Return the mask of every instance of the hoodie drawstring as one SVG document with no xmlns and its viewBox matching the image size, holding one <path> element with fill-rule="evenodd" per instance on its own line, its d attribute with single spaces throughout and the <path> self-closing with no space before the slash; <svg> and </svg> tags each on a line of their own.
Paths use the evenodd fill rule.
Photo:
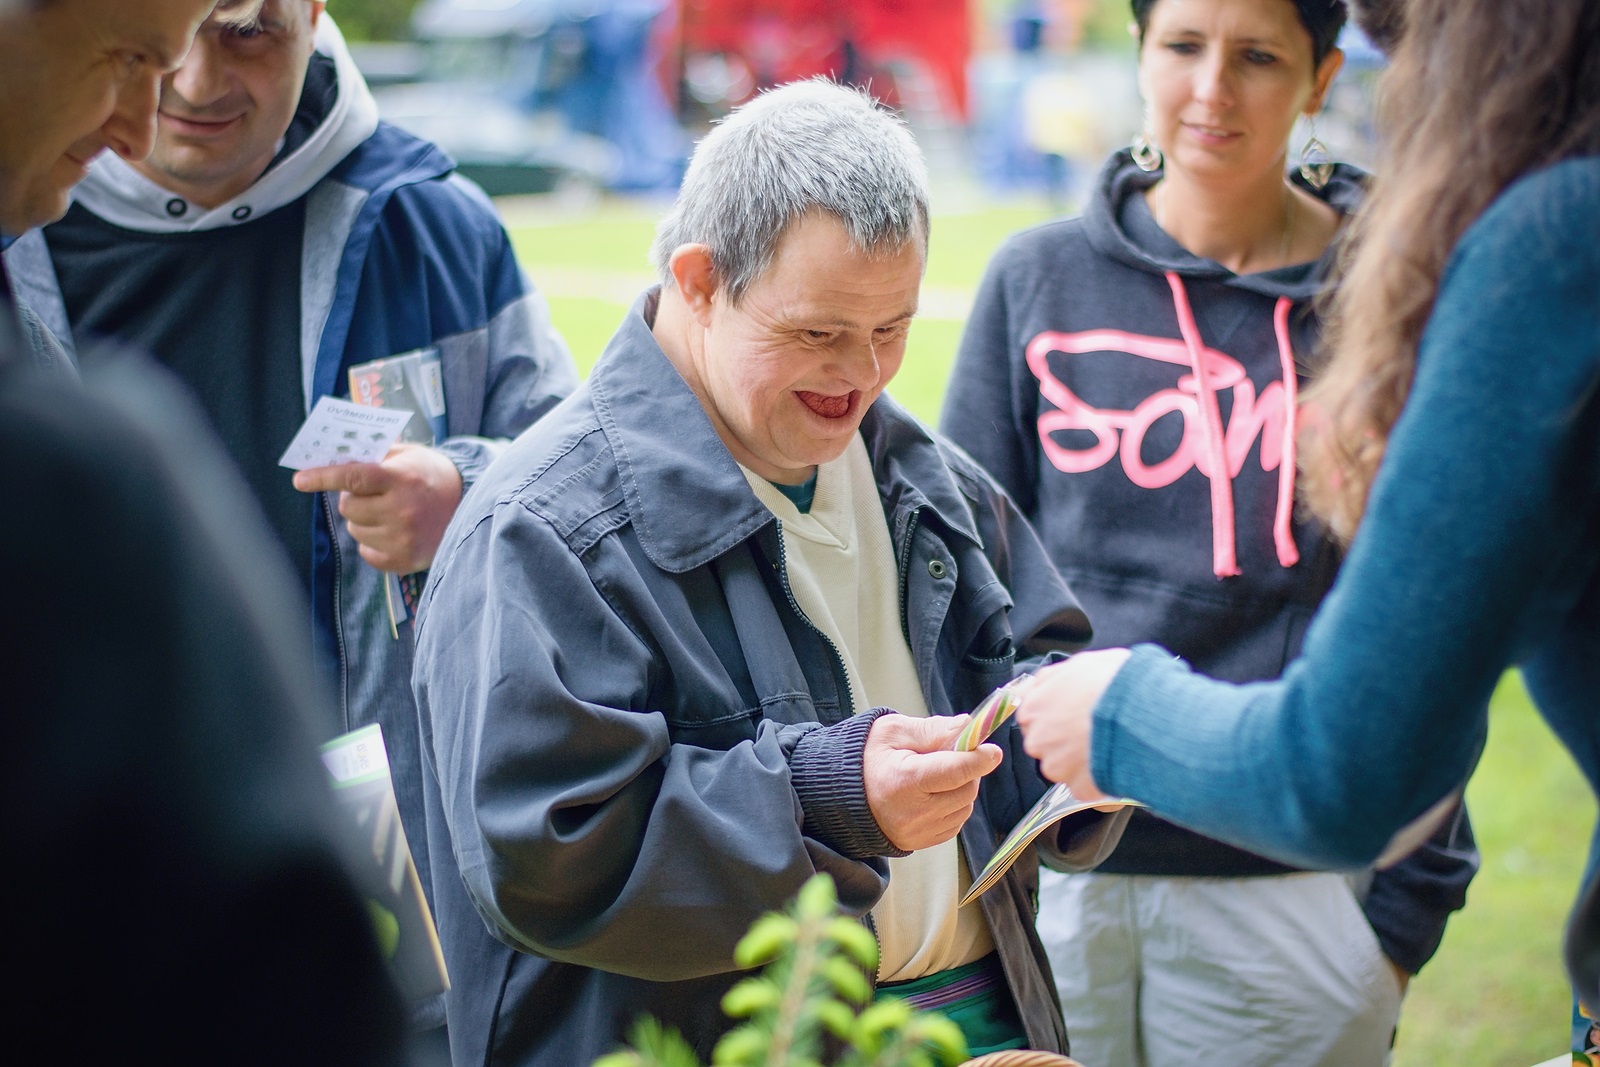
<svg viewBox="0 0 1600 1067">
<path fill-rule="evenodd" d="M 1296 444 L 1298 403 L 1297 388 L 1298 383 L 1288 321 L 1293 302 L 1287 297 L 1280 297 L 1275 304 L 1274 325 L 1280 357 L 1284 393 L 1282 429 L 1283 433 L 1279 467 L 1279 488 L 1274 530 L 1276 549 L 1281 566 L 1288 568 L 1298 563 L 1300 558 L 1292 527 L 1297 466 Z"/>
<path fill-rule="evenodd" d="M 1183 282 L 1175 272 L 1166 272 L 1180 329 L 1195 378 L 1204 452 L 1207 458 L 1212 511 L 1214 574 L 1219 578 L 1241 575 L 1236 556 L 1236 537 L 1232 479 L 1216 393 L 1204 364 L 1204 349 Z M 1283 437 L 1280 452 L 1278 499 L 1274 527 L 1274 537 L 1279 563 L 1287 569 L 1300 560 L 1291 525 L 1295 475 L 1295 411 L 1297 403 L 1297 381 L 1288 329 L 1288 317 L 1293 301 L 1281 296 L 1275 306 L 1274 321 L 1284 388 Z"/>
</svg>

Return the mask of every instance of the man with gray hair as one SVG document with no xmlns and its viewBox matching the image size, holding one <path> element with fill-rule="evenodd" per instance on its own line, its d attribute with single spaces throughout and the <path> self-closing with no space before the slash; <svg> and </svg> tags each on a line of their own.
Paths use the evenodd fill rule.
<svg viewBox="0 0 1600 1067">
<path fill-rule="evenodd" d="M 719 997 L 737 978 L 732 948 L 755 917 L 782 906 L 815 871 L 832 875 L 847 913 L 868 917 L 882 950 L 878 988 L 953 1004 L 974 1048 L 1065 1048 L 1065 1033 L 1031 917 L 1035 863 L 1026 860 L 972 907 L 957 908 L 964 887 L 1045 786 L 1007 726 L 975 752 L 951 751 L 963 714 L 1014 673 L 1018 658 L 1076 648 L 1089 637 L 1088 623 L 1027 525 L 984 472 L 881 394 L 901 363 L 925 264 L 929 211 L 922 157 L 903 125 L 856 91 L 809 81 L 772 91 L 740 109 L 702 141 L 655 245 L 661 281 L 630 310 L 583 388 L 520 438 L 464 500 L 442 543 L 421 607 L 414 678 L 427 754 L 435 900 L 452 978 L 448 1017 L 455 1062 L 573 1066 L 614 1048 L 639 1014 L 653 1013 L 705 1055 L 726 1028 Z M 1119 819 L 1094 814 L 1048 842 L 1057 862 L 1092 864 L 1115 839 Z"/>
</svg>

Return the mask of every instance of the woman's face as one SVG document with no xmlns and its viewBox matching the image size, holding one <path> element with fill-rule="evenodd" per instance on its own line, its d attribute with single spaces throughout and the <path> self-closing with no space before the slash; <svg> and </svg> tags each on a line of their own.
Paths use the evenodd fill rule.
<svg viewBox="0 0 1600 1067">
<path fill-rule="evenodd" d="M 1161 0 L 1151 9 L 1140 52 L 1139 79 L 1149 118 L 1148 133 L 1165 155 L 1167 173 L 1209 182 L 1236 181 L 1245 184 L 1271 170 L 1283 173 L 1287 138 L 1299 114 L 1316 112 L 1343 60 L 1337 48 L 1314 68 L 1311 39 L 1291 0 Z"/>
</svg>

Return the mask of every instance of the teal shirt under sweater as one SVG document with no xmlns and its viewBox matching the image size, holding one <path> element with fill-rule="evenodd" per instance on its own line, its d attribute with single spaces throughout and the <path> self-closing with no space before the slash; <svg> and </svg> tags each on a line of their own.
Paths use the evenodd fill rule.
<svg viewBox="0 0 1600 1067">
<path fill-rule="evenodd" d="M 1236 686 L 1201 678 L 1154 645 L 1138 647 L 1095 708 L 1091 770 L 1103 791 L 1142 799 L 1161 815 L 1201 832 L 1305 867 L 1358 867 L 1374 861 L 1398 829 L 1465 782 L 1487 734 L 1484 703 L 1506 667 L 1521 664 L 1535 703 L 1600 792 L 1600 158 L 1585 158 L 1543 170 L 1517 182 L 1466 232 L 1451 258 L 1420 348 L 1416 378 L 1346 564 L 1310 629 L 1300 656 L 1279 681 Z M 1600 992 L 1600 901 L 1581 904 L 1568 955 L 1580 993 L 1593 1001 Z"/>
</svg>

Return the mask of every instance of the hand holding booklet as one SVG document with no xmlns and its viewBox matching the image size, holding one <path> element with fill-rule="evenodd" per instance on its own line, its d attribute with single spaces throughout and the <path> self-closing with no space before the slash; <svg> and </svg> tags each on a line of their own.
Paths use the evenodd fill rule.
<svg viewBox="0 0 1600 1067">
<path fill-rule="evenodd" d="M 1089 809 L 1110 811 L 1125 807 L 1141 807 L 1141 803 L 1127 798 L 1105 797 L 1091 801 L 1075 796 L 1066 784 L 1058 784 L 1049 789 L 1003 841 L 958 905 L 965 907 L 995 885 L 1026 848 L 1043 832 L 1065 817 Z M 993 691 L 974 712 L 952 746 L 955 751 L 974 751 L 1020 707 L 1024 690 L 1030 680 L 1029 676 L 1021 676 Z"/>
<path fill-rule="evenodd" d="M 352 366 L 348 371 L 349 394 L 353 404 L 378 409 L 403 417 L 397 440 L 424 445 L 437 445 L 446 435 L 447 406 L 443 388 L 442 360 L 438 348 L 424 348 Z M 386 602 L 392 636 L 398 640 L 400 624 L 408 620 L 421 592 L 421 584 L 416 575 L 401 576 L 385 573 Z"/>
<path fill-rule="evenodd" d="M 398 441 L 433 446 L 446 436 L 447 418 L 441 358 L 437 348 L 427 348 L 363 363 L 348 369 L 350 400 L 321 396 L 280 460 L 280 465 L 298 470 L 347 463 L 381 463 Z M 399 625 L 408 620 L 421 591 L 421 579 L 416 575 L 384 574 L 384 588 L 392 638 L 399 639 Z"/>
</svg>

